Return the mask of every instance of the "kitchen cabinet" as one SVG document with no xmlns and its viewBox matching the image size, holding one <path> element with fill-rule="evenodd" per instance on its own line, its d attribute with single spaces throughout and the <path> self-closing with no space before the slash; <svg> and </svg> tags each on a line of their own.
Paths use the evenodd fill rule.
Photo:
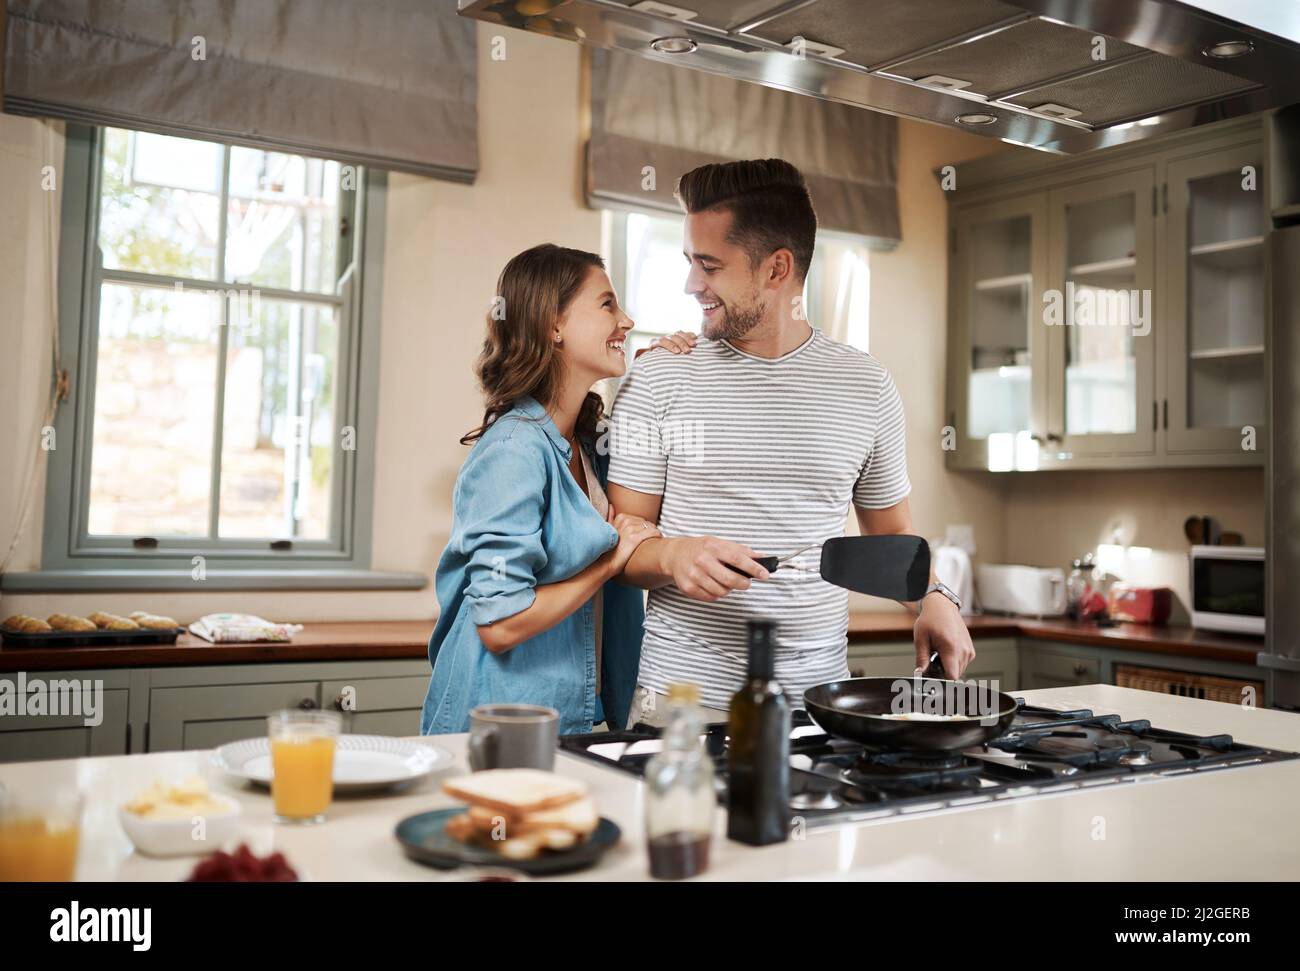
<svg viewBox="0 0 1300 971">
<path fill-rule="evenodd" d="M 1246 119 L 1076 158 L 989 157 L 961 166 L 961 190 L 950 195 L 949 333 L 946 462 L 950 468 L 1003 471 L 1265 464 L 1266 460 L 1264 354 L 1267 272 L 1264 256 L 1266 183 L 1260 119 Z"/>
<path fill-rule="evenodd" d="M 1154 217 L 1151 210 L 1153 174 L 1149 167 L 1051 190 L 1049 206 L 1050 292 L 1042 299 L 1044 328 L 1050 336 L 1046 362 L 1048 398 L 1046 463 L 1068 462 L 1075 456 L 1153 452 L 1154 431 L 1148 418 L 1154 397 L 1155 340 L 1151 304 L 1155 282 Z"/>
<path fill-rule="evenodd" d="M 1070 687 L 1101 682 L 1101 661 L 1087 650 L 1071 650 L 1067 653 L 1036 645 L 1022 655 L 1022 690 L 1031 690 L 1043 688 Z"/>
<path fill-rule="evenodd" d="M 97 685 L 101 691 L 96 725 L 87 725 L 83 705 L 80 714 L 7 714 L 0 718 L 0 763 L 91 756 L 128 754 L 131 745 L 128 715 L 129 673 L 121 671 L 57 671 L 27 673 L 28 689 L 35 680 L 44 681 L 52 696 L 71 697 L 59 683 L 76 681 L 94 691 Z M 8 680 L 17 688 L 17 675 L 5 675 Z M 68 710 L 60 701 L 60 711 Z"/>
<path fill-rule="evenodd" d="M 234 741 L 266 735 L 266 715 L 274 711 L 287 708 L 319 708 L 319 684 L 315 682 L 287 682 L 257 685 L 219 684 L 188 687 L 154 688 L 150 690 L 148 751 L 190 750 L 212 748 Z"/>
<path fill-rule="evenodd" d="M 283 708 L 322 707 L 342 711 L 344 733 L 408 736 L 419 734 L 421 710 L 429 678 L 428 660 L 337 661 L 333 662 L 245 664 L 75 671 L 27 672 L 27 679 L 96 681 L 103 685 L 102 719 L 99 725 L 86 726 L 81 715 L 7 715 L 0 719 L 0 762 L 211 748 L 232 741 L 265 735 L 267 714 Z"/>
<path fill-rule="evenodd" d="M 426 663 L 426 673 L 402 677 L 358 678 L 322 681 L 320 693 L 322 706 L 343 712 L 343 732 L 351 734 L 369 734 L 395 736 L 420 735 L 420 716 L 429 682 Z"/>
<path fill-rule="evenodd" d="M 915 667 L 913 643 L 909 641 L 866 644 L 848 644 L 848 664 L 851 677 L 910 677 Z M 975 642 L 977 657 L 963 674 L 963 680 L 977 680 L 997 683 L 1002 692 L 1019 689 L 1018 656 L 1016 641 L 1010 638 L 981 638 Z"/>
<path fill-rule="evenodd" d="M 210 748 L 232 741 L 265 735 L 267 714 L 283 708 L 324 708 L 343 712 L 343 732 L 388 735 L 419 735 L 420 712 L 429 680 L 427 660 L 211 666 L 195 668 L 156 669 L 150 678 L 147 751 L 185 750 Z"/>
<path fill-rule="evenodd" d="M 1009 468 L 1014 466 L 1016 450 L 1030 445 L 1028 439 L 1045 425 L 1046 415 L 1048 331 L 1038 324 L 1039 296 L 1047 286 L 1047 194 L 1037 193 L 1010 201 L 962 210 L 954 216 L 954 251 L 970 256 L 955 263 L 956 282 L 950 336 L 950 355 L 955 355 L 949 416 L 956 452 L 978 468 Z"/>
<path fill-rule="evenodd" d="M 1265 338 L 1265 196 L 1259 181 L 1262 145 L 1253 144 L 1169 160 L 1163 182 L 1167 189 L 1165 317 L 1161 329 L 1167 343 L 1165 393 L 1161 406 L 1168 451 L 1183 454 L 1212 453 L 1227 456 L 1237 453 L 1248 463 L 1253 444 L 1264 441 L 1266 412 L 1264 368 Z"/>
</svg>

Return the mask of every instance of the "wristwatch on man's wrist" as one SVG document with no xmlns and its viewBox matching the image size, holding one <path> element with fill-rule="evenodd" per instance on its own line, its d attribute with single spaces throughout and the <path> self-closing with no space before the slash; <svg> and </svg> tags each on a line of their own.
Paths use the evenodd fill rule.
<svg viewBox="0 0 1300 971">
<path fill-rule="evenodd" d="M 962 603 L 959 597 L 947 586 L 943 583 L 937 581 L 929 585 L 922 599 L 932 593 L 939 593 L 945 597 L 950 601 L 960 610 Z"/>
</svg>

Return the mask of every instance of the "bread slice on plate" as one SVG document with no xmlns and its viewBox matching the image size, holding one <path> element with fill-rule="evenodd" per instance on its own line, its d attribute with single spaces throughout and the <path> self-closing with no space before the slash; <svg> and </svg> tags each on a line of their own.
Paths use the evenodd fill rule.
<svg viewBox="0 0 1300 971">
<path fill-rule="evenodd" d="M 554 830 L 571 833 L 578 836 L 586 836 L 595 830 L 599 822 L 599 817 L 594 804 L 590 797 L 585 796 L 562 806 L 518 816 L 503 813 L 481 805 L 471 805 L 468 814 L 474 825 L 480 832 L 507 832 L 512 836 L 540 830 Z"/>
<path fill-rule="evenodd" d="M 586 793 L 585 783 L 548 772 L 532 769 L 494 769 L 477 772 L 444 782 L 443 789 L 449 795 L 513 818 L 568 805 L 582 798 Z"/>
</svg>

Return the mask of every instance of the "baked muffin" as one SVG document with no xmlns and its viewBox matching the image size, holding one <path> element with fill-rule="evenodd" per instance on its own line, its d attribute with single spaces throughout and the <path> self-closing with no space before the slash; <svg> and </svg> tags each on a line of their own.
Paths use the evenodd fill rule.
<svg viewBox="0 0 1300 971">
<path fill-rule="evenodd" d="M 140 629 L 140 625 L 135 621 L 128 618 L 114 616 L 105 624 L 103 629 L 111 631 L 131 631 Z"/>
<path fill-rule="evenodd" d="M 53 630 L 50 624 L 45 621 L 32 617 L 26 617 L 19 629 L 22 633 L 47 633 Z"/>
<path fill-rule="evenodd" d="M 142 628 L 153 630 L 173 630 L 180 625 L 172 618 L 160 615 L 154 615 L 141 612 L 132 614 L 132 619 Z"/>
<path fill-rule="evenodd" d="M 47 620 L 49 626 L 55 630 L 70 632 L 79 632 L 96 631 L 96 625 L 88 619 L 73 615 L 59 614 L 53 614 Z"/>
<path fill-rule="evenodd" d="M 27 615 L 11 615 L 0 624 L 0 630 L 15 632 L 21 631 L 25 622 L 34 618 Z"/>
</svg>

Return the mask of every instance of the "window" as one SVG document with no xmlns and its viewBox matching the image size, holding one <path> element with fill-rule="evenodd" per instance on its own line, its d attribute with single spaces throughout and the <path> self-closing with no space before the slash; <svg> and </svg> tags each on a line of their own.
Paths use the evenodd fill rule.
<svg viewBox="0 0 1300 971">
<path fill-rule="evenodd" d="M 72 126 L 68 134 L 60 266 L 60 329 L 66 360 L 72 347 L 71 401 L 60 408 L 49 466 L 44 569 L 178 570 L 189 576 L 195 555 L 232 571 L 365 570 L 369 559 L 368 510 L 373 437 L 359 422 L 373 422 L 374 382 L 362 368 L 373 355 L 376 327 L 362 327 L 362 307 L 377 306 L 377 293 L 362 292 L 363 273 L 380 279 L 384 178 L 337 162 L 145 132 Z M 378 239 L 366 241 L 367 222 L 379 228 Z"/>
<path fill-rule="evenodd" d="M 647 346 L 655 337 L 679 330 L 699 330 L 700 314 L 697 302 L 683 292 L 688 268 L 682 253 L 682 217 L 607 211 L 611 277 L 624 308 L 637 324 L 630 336 L 631 352 Z M 819 231 L 813 260 L 805 286 L 804 297 L 810 323 L 836 340 L 868 351 L 869 296 L 870 278 L 867 247 L 863 238 L 847 234 Z"/>
</svg>

